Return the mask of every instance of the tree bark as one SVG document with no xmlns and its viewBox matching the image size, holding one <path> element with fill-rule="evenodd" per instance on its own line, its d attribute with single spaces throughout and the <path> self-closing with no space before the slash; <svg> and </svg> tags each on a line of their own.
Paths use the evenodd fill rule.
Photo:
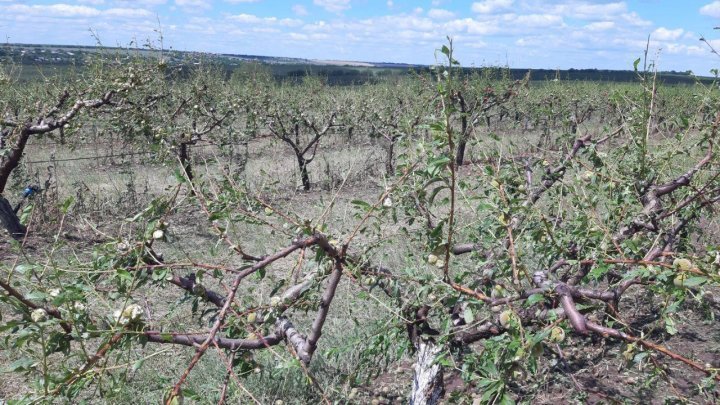
<svg viewBox="0 0 720 405">
<path fill-rule="evenodd" d="M 186 175 L 189 181 L 192 182 L 193 180 L 192 164 L 190 158 L 188 144 L 187 142 L 182 142 L 180 145 L 180 149 L 179 156 L 180 160 Z"/>
<path fill-rule="evenodd" d="M 443 372 L 442 365 L 435 363 L 441 351 L 441 347 L 436 345 L 433 341 L 420 341 L 417 347 L 417 359 L 414 365 L 414 373 L 412 393 L 409 402 L 410 405 L 435 405 L 439 403 L 444 394 Z"/>
<path fill-rule="evenodd" d="M 8 231 L 13 238 L 18 240 L 25 236 L 26 232 L 26 228 L 21 224 L 19 219 L 8 200 L 1 195 L 0 196 L 0 222 L 4 228 Z"/>
<path fill-rule="evenodd" d="M 302 155 L 297 155 L 297 159 L 301 175 L 301 179 L 304 191 L 310 191 L 311 187 L 307 165 L 309 162 L 306 161 Z"/>
<path fill-rule="evenodd" d="M 467 106 L 465 100 L 460 92 L 457 97 L 459 101 L 461 109 L 461 128 L 460 137 L 457 149 L 456 158 L 456 166 L 462 166 L 464 159 L 467 141 L 468 133 L 467 110 Z"/>
<path fill-rule="evenodd" d="M 20 132 L 16 143 L 1 162 L 0 167 L 0 194 L 4 191 L 10 176 L 13 171 L 19 164 L 22 157 L 29 138 L 31 134 L 29 130 L 23 128 Z"/>
<path fill-rule="evenodd" d="M 387 177 L 392 177 L 395 171 L 394 168 L 394 148 L 396 140 L 393 136 L 389 140 L 389 144 L 386 151 L 386 158 L 385 167 Z"/>
</svg>

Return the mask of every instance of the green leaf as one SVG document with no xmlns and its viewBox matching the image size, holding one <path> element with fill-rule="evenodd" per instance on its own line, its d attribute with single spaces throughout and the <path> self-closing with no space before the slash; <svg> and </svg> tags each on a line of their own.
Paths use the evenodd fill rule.
<svg viewBox="0 0 720 405">
<path fill-rule="evenodd" d="M 691 277 L 683 281 L 683 286 L 687 287 L 691 287 L 698 286 L 707 282 L 707 278 L 706 277 L 694 276 L 696 277 Z"/>
<path fill-rule="evenodd" d="M 673 335 L 677 334 L 678 332 L 677 328 L 676 328 L 674 320 L 671 318 L 666 318 L 664 319 L 665 323 L 665 329 L 668 334 Z"/>
<path fill-rule="evenodd" d="M 360 200 L 352 200 L 351 203 L 353 205 L 357 208 L 363 210 L 369 210 L 373 207 L 370 204 L 364 201 Z"/>
<path fill-rule="evenodd" d="M 598 280 L 601 278 L 609 271 L 610 267 L 607 265 L 603 264 L 596 267 L 591 270 L 588 274 L 590 278 L 594 280 Z"/>
<path fill-rule="evenodd" d="M 473 323 L 475 318 L 472 310 L 470 307 L 466 307 L 464 311 L 463 317 L 466 323 L 469 324 Z"/>
<path fill-rule="evenodd" d="M 29 293 L 24 297 L 30 300 L 43 300 L 47 298 L 48 294 L 38 291 L 34 291 Z"/>
<path fill-rule="evenodd" d="M 35 265 L 25 264 L 21 264 L 15 267 L 15 271 L 20 274 L 25 274 L 26 272 L 31 271 L 37 267 Z"/>
<path fill-rule="evenodd" d="M 70 207 L 74 201 L 74 197 L 70 196 L 64 200 L 60 207 L 61 211 L 63 214 L 67 214 Z"/>
<path fill-rule="evenodd" d="M 526 306 L 531 306 L 539 302 L 540 302 L 544 301 L 544 295 L 542 294 L 536 293 L 538 294 L 533 294 L 528 297 L 526 302 Z"/>
<path fill-rule="evenodd" d="M 24 357 L 15 361 L 8 366 L 0 370 L 0 372 L 4 373 L 17 372 L 30 371 L 36 363 L 34 359 Z"/>
<path fill-rule="evenodd" d="M 143 366 L 145 359 L 138 359 L 133 365 L 131 370 L 133 371 L 131 372 L 135 372 L 138 370 Z"/>
<path fill-rule="evenodd" d="M 265 278 L 266 274 L 266 268 L 262 267 L 256 273 L 256 278 L 259 280 L 261 280 Z"/>
<path fill-rule="evenodd" d="M 182 184 L 186 182 L 186 178 L 183 170 L 181 170 L 178 168 L 179 169 L 175 169 L 173 172 L 175 178 L 178 183 Z"/>
</svg>

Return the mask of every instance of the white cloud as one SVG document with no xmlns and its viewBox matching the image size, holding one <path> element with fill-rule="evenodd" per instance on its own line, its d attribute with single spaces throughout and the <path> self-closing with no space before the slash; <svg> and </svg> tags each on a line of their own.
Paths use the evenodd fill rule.
<svg viewBox="0 0 720 405">
<path fill-rule="evenodd" d="M 236 4 L 239 3 L 255 3 L 260 1 L 262 0 L 225 0 L 225 2 L 230 3 Z"/>
<path fill-rule="evenodd" d="M 573 19 L 597 21 L 605 21 L 615 19 L 624 14 L 628 13 L 626 2 L 598 3 L 584 1 L 566 0 L 548 4 L 544 2 L 533 3 L 530 9 L 537 10 L 542 9 L 544 13 L 561 15 Z"/>
<path fill-rule="evenodd" d="M 128 18 L 141 18 L 152 17 L 156 15 L 148 10 L 143 9 L 121 8 L 112 8 L 102 12 L 103 16 L 111 17 Z"/>
<path fill-rule="evenodd" d="M 78 0 L 78 3 L 94 5 L 102 5 L 106 2 L 103 0 Z M 13 1 L 11 0 L 0 0 L 1 1 Z"/>
<path fill-rule="evenodd" d="M 297 19 L 283 18 L 285 19 L 279 19 L 275 17 L 259 17 L 254 15 L 248 14 L 239 14 L 226 17 L 231 21 L 249 25 L 265 25 L 269 26 L 274 25 L 291 27 L 292 26 L 298 26 L 302 24 L 302 21 Z"/>
<path fill-rule="evenodd" d="M 720 1 L 713 1 L 713 2 L 706 5 L 705 5 L 699 9 L 700 14 L 708 16 L 717 18 L 720 17 Z"/>
<path fill-rule="evenodd" d="M 166 4 L 168 0 L 116 0 L 116 2 L 121 3 L 131 3 L 128 5 L 132 6 L 139 7 L 151 7 Z"/>
<path fill-rule="evenodd" d="M 542 27 L 563 26 L 563 19 L 561 16 L 548 14 L 531 14 L 529 15 L 521 15 L 514 18 L 514 22 L 522 28 L 529 27 Z"/>
<path fill-rule="evenodd" d="M 100 15 L 100 11 L 95 8 L 84 6 L 79 6 L 64 4 L 40 5 L 34 5 L 15 4 L 4 7 L 0 7 L 1 10 L 7 13 L 31 15 L 40 15 L 46 17 L 94 17 Z"/>
<path fill-rule="evenodd" d="M 664 27 L 660 27 L 651 33 L 651 38 L 656 40 L 663 41 L 674 41 L 680 38 L 683 34 L 684 30 L 680 28 L 671 30 Z"/>
<path fill-rule="evenodd" d="M 615 3 L 594 4 L 582 3 L 568 6 L 569 10 L 568 14 L 578 18 L 588 19 L 597 18 L 601 16 L 616 15 L 627 11 L 627 5 L 623 2 L 613 2 Z"/>
<path fill-rule="evenodd" d="M 484 14 L 490 14 L 503 9 L 506 9 L 512 6 L 515 0 L 484 0 L 486 1 L 476 2 L 472 4 L 471 8 L 473 12 Z"/>
<path fill-rule="evenodd" d="M 321 7 L 330 12 L 339 13 L 343 11 L 351 8 L 350 4 L 350 0 L 313 0 L 313 4 Z"/>
<path fill-rule="evenodd" d="M 304 34 L 292 32 L 289 34 L 290 39 L 294 40 L 305 41 L 309 40 L 309 36 L 306 34 Z"/>
<path fill-rule="evenodd" d="M 292 9 L 293 13 L 299 16 L 306 16 L 309 14 L 308 11 L 305 6 L 298 4 L 292 5 Z"/>
<path fill-rule="evenodd" d="M 696 56 L 701 56 L 709 54 L 709 50 L 696 45 L 689 45 L 677 43 L 670 43 L 664 45 L 664 49 L 670 54 L 674 54 Z"/>
<path fill-rule="evenodd" d="M 611 21 L 598 21 L 600 22 L 595 22 L 585 25 L 584 29 L 585 28 L 590 31 L 604 31 L 609 30 L 615 27 L 615 22 Z"/>
<path fill-rule="evenodd" d="M 432 9 L 427 12 L 429 18 L 440 20 L 445 20 L 450 19 L 455 17 L 455 14 L 453 12 L 443 9 Z"/>
<path fill-rule="evenodd" d="M 212 7 L 210 0 L 175 0 L 175 4 L 185 10 L 209 9 Z"/>
<path fill-rule="evenodd" d="M 620 15 L 620 19 L 624 22 L 633 26 L 640 27 L 648 27 L 652 25 L 651 21 L 643 19 L 635 12 L 625 13 Z"/>
<path fill-rule="evenodd" d="M 464 32 L 481 35 L 493 33 L 497 32 L 499 29 L 497 22 L 491 21 L 486 22 L 480 21 L 470 18 L 466 18 L 462 19 L 456 19 L 448 22 L 442 27 L 450 33 L 457 32 Z"/>
</svg>

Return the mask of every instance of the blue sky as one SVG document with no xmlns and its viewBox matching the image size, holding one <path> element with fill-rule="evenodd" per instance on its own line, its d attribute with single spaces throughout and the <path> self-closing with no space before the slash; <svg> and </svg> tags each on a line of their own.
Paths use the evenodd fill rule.
<svg viewBox="0 0 720 405">
<path fill-rule="evenodd" d="M 632 69 L 632 61 L 642 55 L 649 34 L 651 38 L 651 56 L 661 70 L 690 70 L 703 75 L 720 65 L 720 57 L 711 54 L 707 45 L 697 40 L 704 34 L 720 52 L 720 32 L 712 29 L 720 24 L 720 0 L 672 0 L 597 1 L 589 0 L 489 0 L 471 1 L 449 0 L 217 0 L 120 0 L 36 1 L 0 0 L 0 38 L 13 43 L 94 44 L 91 28 L 107 46 L 126 46 L 131 43 L 158 42 L 158 27 L 162 30 L 165 47 L 180 50 L 295 57 L 318 59 L 432 64 L 435 60 L 435 49 L 442 45 L 446 36 L 454 37 L 457 58 L 465 66 L 509 65 L 518 68 L 564 68 Z"/>
</svg>

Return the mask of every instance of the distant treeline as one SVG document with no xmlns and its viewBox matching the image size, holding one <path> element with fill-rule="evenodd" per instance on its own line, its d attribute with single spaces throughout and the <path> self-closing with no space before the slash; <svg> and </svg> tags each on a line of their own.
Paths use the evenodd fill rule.
<svg viewBox="0 0 720 405">
<path fill-rule="evenodd" d="M 295 79 L 310 75 L 325 77 L 329 84 L 342 85 L 362 83 L 376 81 L 387 77 L 414 74 L 431 71 L 430 67 L 425 66 L 405 67 L 367 67 L 300 65 L 280 65 L 272 64 L 267 66 L 278 80 Z M 463 69 L 464 74 L 475 74 L 479 73 L 490 78 L 506 78 L 514 80 L 522 80 L 529 72 L 531 81 L 550 81 L 554 80 L 571 81 L 620 82 L 636 82 L 640 79 L 636 71 L 624 70 L 574 69 L 563 70 L 487 67 L 485 68 L 469 68 Z M 692 84 L 697 82 L 710 83 L 715 79 L 708 77 L 697 77 L 688 72 L 671 72 L 658 72 L 658 79 L 666 84 Z"/>
<path fill-rule="evenodd" d="M 277 81 L 300 80 L 307 75 L 324 77 L 330 85 L 350 85 L 376 82 L 391 77 L 430 72 L 430 66 L 392 63 L 368 63 L 372 66 L 334 65 L 324 65 L 307 59 L 231 54 L 214 54 L 193 52 L 163 51 L 162 56 L 172 64 L 190 67 L 199 62 L 216 64 L 230 75 L 239 69 L 243 69 L 250 65 L 258 65 L 270 71 Z M 51 74 L 55 71 L 63 71 L 66 66 L 82 66 L 85 59 L 100 52 L 109 53 L 117 53 L 146 57 L 157 57 L 161 54 L 158 50 L 142 49 L 101 48 L 89 46 L 8 44 L 0 47 L 0 62 L 8 61 L 35 68 L 26 74 L 29 81 L 38 74 Z M 493 78 L 522 79 L 530 71 L 530 79 L 534 81 L 548 81 L 557 80 L 609 82 L 633 82 L 638 80 L 637 72 L 626 70 L 574 69 L 563 70 L 508 68 L 502 67 L 463 68 L 464 74 L 481 74 L 486 77 Z M 681 72 L 671 71 L 658 73 L 659 80 L 667 84 L 690 84 L 700 81 L 704 83 L 712 82 L 714 78 L 693 76 L 691 72 Z"/>
</svg>

